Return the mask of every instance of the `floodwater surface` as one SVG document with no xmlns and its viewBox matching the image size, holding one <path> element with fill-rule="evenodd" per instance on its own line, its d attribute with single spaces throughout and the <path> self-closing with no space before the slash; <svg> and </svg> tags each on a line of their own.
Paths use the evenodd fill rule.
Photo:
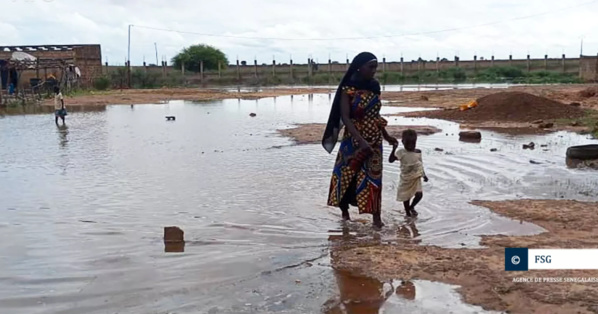
<svg viewBox="0 0 598 314">
<path fill-rule="evenodd" d="M 598 172 L 566 168 L 565 151 L 568 146 L 595 142 L 584 136 L 562 132 L 544 136 L 510 136 L 484 131 L 481 144 L 458 142 L 459 125 L 442 121 L 388 117 L 390 123 L 436 125 L 444 132 L 418 139 L 430 183 L 425 184 L 419 219 L 407 225 L 400 206 L 395 200 L 399 164 L 384 164 L 383 219 L 387 225 L 379 233 L 371 229 L 368 217 L 351 212 L 355 220 L 342 228 L 340 213 L 325 206 L 334 155 L 327 154 L 319 145 L 296 146 L 275 131 L 299 123 L 326 122 L 332 95 L 308 95 L 249 100 L 229 100 L 201 103 L 179 102 L 142 106 L 111 106 L 91 112 L 73 112 L 67 116 L 67 127 L 56 127 L 52 114 L 0 115 L 0 260 L 0 313 L 330 313 L 371 298 L 368 307 L 348 309 L 354 313 L 366 313 L 410 311 L 414 313 L 483 312 L 480 308 L 462 304 L 452 286 L 423 281 L 401 283 L 401 277 L 385 283 L 366 278 L 349 278 L 330 267 L 329 254 L 347 231 L 358 238 L 391 241 L 409 240 L 448 247 L 477 247 L 480 234 L 531 234 L 543 230 L 535 225 L 513 221 L 467 203 L 474 199 L 492 200 L 526 198 L 591 200 L 598 198 Z M 185 231 L 185 247 L 165 248 L 162 235 L 165 226 L 178 226 Z M 535 141 L 536 150 L 522 150 L 522 144 Z M 361 284 L 363 293 L 354 296 L 355 284 Z M 399 111 L 395 108 L 383 108 L 384 115 Z M 176 115 L 176 121 L 166 121 L 165 115 Z"/>
</svg>

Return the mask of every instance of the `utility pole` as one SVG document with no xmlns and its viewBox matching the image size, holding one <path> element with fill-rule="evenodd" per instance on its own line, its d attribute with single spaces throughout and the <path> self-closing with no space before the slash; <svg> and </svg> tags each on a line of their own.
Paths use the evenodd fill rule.
<svg viewBox="0 0 598 314">
<path fill-rule="evenodd" d="M 128 85 L 129 88 L 131 88 L 131 64 L 130 60 L 131 40 L 131 27 L 134 25 L 130 24 L 128 26 L 128 48 L 127 65 Z"/>
<path fill-rule="evenodd" d="M 158 62 L 158 56 L 157 43 L 154 43 L 155 45 L 156 62 L 156 66 Z"/>
</svg>

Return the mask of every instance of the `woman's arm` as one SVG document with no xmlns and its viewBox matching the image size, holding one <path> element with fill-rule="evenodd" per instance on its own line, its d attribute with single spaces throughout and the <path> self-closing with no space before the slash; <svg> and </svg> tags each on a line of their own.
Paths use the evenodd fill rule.
<svg viewBox="0 0 598 314">
<path fill-rule="evenodd" d="M 390 135 L 385 128 L 386 127 L 381 127 L 381 129 L 384 139 L 391 145 L 395 147 L 398 146 L 398 140 Z"/>
<path fill-rule="evenodd" d="M 350 117 L 351 107 L 349 95 L 343 92 L 341 95 L 341 117 L 344 124 L 348 132 L 357 140 L 359 144 L 361 149 L 372 150 L 370 146 L 367 142 L 357 130 Z"/>
</svg>

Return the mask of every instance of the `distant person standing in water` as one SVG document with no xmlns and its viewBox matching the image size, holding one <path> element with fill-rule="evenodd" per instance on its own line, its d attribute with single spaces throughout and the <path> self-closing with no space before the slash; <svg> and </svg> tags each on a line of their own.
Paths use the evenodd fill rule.
<svg viewBox="0 0 598 314">
<path fill-rule="evenodd" d="M 382 227 L 381 213 L 382 171 L 383 156 L 382 151 L 383 139 L 393 146 L 399 145 L 397 141 L 386 132 L 387 121 L 380 116 L 381 103 L 379 98 L 381 91 L 380 84 L 374 77 L 378 64 L 375 55 L 364 51 L 355 57 L 337 89 L 322 143 L 327 152 L 332 152 L 338 140 L 339 131 L 344 124 L 345 129 L 333 171 L 329 192 L 328 205 L 341 208 L 343 220 L 350 220 L 349 205 L 357 206 L 360 214 L 372 214 L 374 227 Z"/>
<path fill-rule="evenodd" d="M 65 124 L 65 117 L 67 113 L 64 103 L 64 99 L 59 87 L 55 85 L 54 89 L 54 93 L 55 117 L 55 123 L 58 124 L 58 118 L 60 117 L 62 121 L 63 124 Z"/>
</svg>

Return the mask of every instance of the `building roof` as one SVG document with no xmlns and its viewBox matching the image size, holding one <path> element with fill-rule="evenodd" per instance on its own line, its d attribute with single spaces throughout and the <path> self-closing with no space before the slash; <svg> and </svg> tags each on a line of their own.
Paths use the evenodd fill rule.
<svg viewBox="0 0 598 314">
<path fill-rule="evenodd" d="M 98 44 L 78 44 L 76 45 L 32 45 L 10 46 L 0 46 L 0 52 L 24 51 L 68 51 L 78 47 L 91 46 L 101 46 Z"/>
</svg>

